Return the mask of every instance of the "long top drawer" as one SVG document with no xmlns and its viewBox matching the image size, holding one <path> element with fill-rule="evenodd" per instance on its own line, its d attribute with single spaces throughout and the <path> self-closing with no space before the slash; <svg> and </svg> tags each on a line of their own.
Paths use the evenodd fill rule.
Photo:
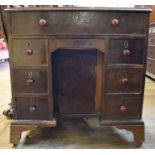
<svg viewBox="0 0 155 155">
<path fill-rule="evenodd" d="M 91 35 L 114 34 L 145 34 L 146 32 L 146 27 L 148 14 L 144 12 L 125 12 L 117 11 L 111 12 L 106 11 L 102 12 L 94 11 L 89 12 L 85 11 L 50 11 L 37 11 L 33 12 L 33 11 L 26 12 L 22 11 L 18 12 L 14 11 L 16 12 L 11 12 L 11 29 L 12 35 Z"/>
</svg>

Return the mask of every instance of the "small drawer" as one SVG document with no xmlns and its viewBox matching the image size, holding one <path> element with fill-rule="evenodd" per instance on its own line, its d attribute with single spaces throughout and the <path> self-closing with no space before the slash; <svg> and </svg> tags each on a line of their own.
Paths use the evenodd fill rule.
<svg viewBox="0 0 155 155">
<path fill-rule="evenodd" d="M 13 65 L 18 66 L 30 66 L 39 65 L 43 65 L 47 64 L 48 41 L 47 39 L 13 39 L 12 42 L 12 57 Z"/>
<path fill-rule="evenodd" d="M 106 103 L 104 113 L 104 117 L 105 119 L 114 120 L 118 120 L 135 119 L 140 119 L 141 113 L 141 104 L 140 106 L 141 101 L 141 97 L 139 96 L 134 96 L 124 95 L 126 96 L 120 95 L 110 95 L 106 96 Z"/>
<path fill-rule="evenodd" d="M 52 11 L 44 12 L 39 11 L 31 12 L 12 12 L 11 15 L 12 20 L 11 27 L 13 36 L 14 35 L 42 35 L 40 34 L 47 35 L 91 35 L 96 34 L 94 35 L 109 34 L 115 34 L 113 33 L 120 34 L 142 34 L 146 33 L 146 21 L 147 15 L 144 11 L 144 13 L 131 12 L 105 11 L 80 11 L 68 11 L 70 10 L 64 11 L 58 11 L 50 10 Z"/>
<path fill-rule="evenodd" d="M 109 43 L 109 48 L 108 59 L 108 63 L 111 64 L 123 64 L 121 63 L 130 64 L 141 64 L 143 63 L 143 59 L 144 45 L 144 40 L 142 39 L 111 39 Z"/>
<path fill-rule="evenodd" d="M 47 77 L 47 71 L 45 70 L 29 69 L 14 69 L 13 72 L 13 86 L 15 93 L 47 93 L 48 91 L 47 80 L 48 82 Z"/>
<path fill-rule="evenodd" d="M 148 47 L 148 57 L 154 59 L 155 59 L 155 47 Z"/>
<path fill-rule="evenodd" d="M 150 73 L 155 74 L 155 60 L 147 59 L 147 71 Z"/>
<path fill-rule="evenodd" d="M 16 112 L 15 119 L 21 119 L 25 120 L 23 119 L 30 120 L 48 120 L 50 118 L 49 113 L 49 106 L 48 99 L 32 98 L 22 98 L 20 97 L 15 99 L 15 104 L 14 108 L 16 109 L 14 109 Z"/>
<path fill-rule="evenodd" d="M 143 69 L 139 68 L 130 68 L 126 69 L 118 68 L 109 68 L 107 72 L 107 92 L 110 93 L 137 93 L 142 91 L 142 85 Z"/>
<path fill-rule="evenodd" d="M 149 45 L 155 45 L 155 35 L 151 36 L 149 38 Z"/>
</svg>

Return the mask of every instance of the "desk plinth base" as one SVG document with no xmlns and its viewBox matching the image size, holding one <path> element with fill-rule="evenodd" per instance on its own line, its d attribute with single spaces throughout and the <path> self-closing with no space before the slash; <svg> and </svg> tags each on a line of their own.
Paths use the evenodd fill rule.
<svg viewBox="0 0 155 155">
<path fill-rule="evenodd" d="M 55 120 L 47 121 L 14 121 L 11 122 L 10 137 L 10 143 L 17 145 L 19 142 L 20 141 L 22 132 L 30 130 L 35 130 L 36 128 L 43 127 L 55 127 L 56 125 L 56 120 L 54 119 Z M 141 146 L 144 141 L 145 137 L 145 127 L 143 121 L 141 121 L 137 123 L 135 122 L 126 124 L 128 123 L 126 122 L 120 123 L 120 124 L 117 122 L 102 121 L 101 120 L 100 125 L 110 126 L 114 126 L 119 129 L 124 129 L 132 132 L 133 134 L 135 144 L 139 147 L 140 146 Z"/>
<path fill-rule="evenodd" d="M 124 121 L 114 121 L 104 120 L 100 122 L 100 125 L 110 126 L 114 126 L 119 129 L 124 129 L 128 131 L 131 131 L 133 134 L 134 141 L 137 146 L 141 146 L 145 139 L 145 129 L 144 122 L 142 120 L 138 120 Z"/>
<path fill-rule="evenodd" d="M 137 146 L 141 146 L 145 139 L 145 132 L 144 125 L 117 125 L 119 126 L 115 126 L 119 129 L 124 129 L 132 132 L 133 133 L 134 141 Z"/>
<path fill-rule="evenodd" d="M 12 145 L 17 145 L 19 142 L 20 141 L 22 132 L 30 130 L 35 130 L 36 128 L 43 127 L 55 127 L 56 125 L 56 121 L 54 118 L 53 120 L 47 121 L 42 120 L 40 121 L 36 121 L 26 120 L 28 121 L 20 120 L 14 120 L 11 122 L 10 135 L 10 143 L 14 144 Z"/>
</svg>

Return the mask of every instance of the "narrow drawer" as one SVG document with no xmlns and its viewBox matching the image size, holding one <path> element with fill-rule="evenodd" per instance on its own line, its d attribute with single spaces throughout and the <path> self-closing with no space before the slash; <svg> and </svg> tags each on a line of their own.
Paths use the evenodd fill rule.
<svg viewBox="0 0 155 155">
<path fill-rule="evenodd" d="M 149 45 L 155 45 L 155 35 L 151 36 L 149 38 Z"/>
<path fill-rule="evenodd" d="M 14 69 L 13 72 L 13 86 L 15 93 L 46 93 L 48 92 L 47 81 L 48 81 L 47 78 L 47 72 L 46 70 L 30 69 Z"/>
<path fill-rule="evenodd" d="M 148 47 L 148 57 L 154 59 L 155 59 L 155 47 Z"/>
<path fill-rule="evenodd" d="M 146 33 L 145 29 L 146 25 L 147 14 L 145 13 L 128 12 L 108 11 L 73 11 L 52 11 L 44 12 L 37 11 L 33 12 L 12 12 L 11 15 L 12 34 L 15 35 L 42 35 L 40 34 L 49 35 L 85 35 L 98 34 L 100 35 L 105 33 L 114 34 L 112 33 L 121 34 L 142 34 Z"/>
<path fill-rule="evenodd" d="M 18 97 L 20 98 L 16 98 L 15 107 L 14 107 L 16 112 L 15 119 L 21 119 L 25 120 L 23 119 L 30 120 L 48 120 L 49 118 L 49 106 L 48 99 L 42 99 L 38 98 L 40 99 L 34 98 L 24 98 Z"/>
<path fill-rule="evenodd" d="M 141 114 L 141 97 L 139 96 L 134 96 L 124 95 L 126 96 L 121 95 L 117 95 L 113 96 L 114 95 L 110 95 L 106 96 L 106 104 L 104 112 L 104 117 L 105 119 L 114 120 L 118 120 L 135 119 L 139 119 Z"/>
<path fill-rule="evenodd" d="M 137 93 L 142 91 L 141 88 L 143 74 L 143 70 L 140 68 L 130 68 L 126 69 L 118 68 L 109 68 L 107 72 L 107 92 L 112 93 Z"/>
<path fill-rule="evenodd" d="M 128 64 L 141 64 L 143 63 L 143 59 L 144 45 L 145 44 L 143 39 L 111 39 L 109 45 L 108 62 L 110 64 L 123 64 L 121 63 Z"/>
<path fill-rule="evenodd" d="M 18 66 L 30 66 L 39 65 L 43 65 L 47 64 L 47 61 L 48 43 L 47 39 L 23 39 L 19 38 L 21 39 L 13 39 L 12 42 L 12 55 L 13 65 Z"/>
<path fill-rule="evenodd" d="M 155 74 L 155 60 L 147 59 L 147 71 L 150 73 Z"/>
</svg>

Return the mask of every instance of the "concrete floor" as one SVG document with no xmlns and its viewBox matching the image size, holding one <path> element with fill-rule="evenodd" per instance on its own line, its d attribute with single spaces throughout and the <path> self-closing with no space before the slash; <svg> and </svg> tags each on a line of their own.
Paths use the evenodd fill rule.
<svg viewBox="0 0 155 155">
<path fill-rule="evenodd" d="M 125 130 L 119 130 L 114 128 L 108 127 L 100 127 L 98 124 L 96 119 L 90 119 L 86 121 L 81 119 L 76 119 L 76 121 L 71 119 L 63 119 L 59 121 L 57 128 L 38 129 L 34 131 L 29 131 L 29 137 L 27 140 L 26 136 L 28 132 L 23 133 L 22 138 L 20 144 L 15 148 L 136 148 L 136 146 L 133 142 L 133 137 L 132 133 Z M 10 121 L 5 118 L 2 114 L 2 111 L 7 108 L 9 103 L 11 99 L 10 78 L 9 67 L 7 62 L 0 62 L 0 148 L 10 148 L 14 147 L 9 143 L 9 134 L 10 130 L 9 129 Z M 155 116 L 154 112 L 155 106 L 155 82 L 151 81 L 150 79 L 146 78 L 146 83 L 144 101 L 143 119 L 145 122 L 145 141 L 140 148 L 155 148 Z"/>
</svg>

